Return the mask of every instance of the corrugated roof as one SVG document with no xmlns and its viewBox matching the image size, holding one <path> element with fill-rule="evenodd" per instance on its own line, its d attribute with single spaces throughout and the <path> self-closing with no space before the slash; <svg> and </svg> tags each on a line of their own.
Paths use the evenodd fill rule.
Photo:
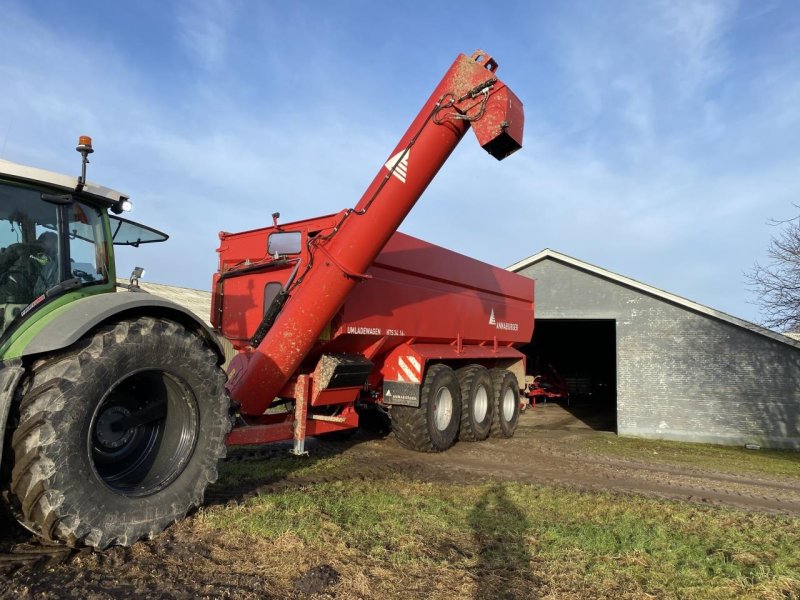
<svg viewBox="0 0 800 600">
<path fill-rule="evenodd" d="M 620 284 L 685 308 L 734 325 L 794 347 L 800 348 L 800 342 L 789 337 L 747 321 L 676 295 L 596 266 L 548 248 L 538 253 L 515 263 L 507 267 L 508 271 L 518 272 L 532 265 L 547 259 L 556 261 Z"/>
</svg>

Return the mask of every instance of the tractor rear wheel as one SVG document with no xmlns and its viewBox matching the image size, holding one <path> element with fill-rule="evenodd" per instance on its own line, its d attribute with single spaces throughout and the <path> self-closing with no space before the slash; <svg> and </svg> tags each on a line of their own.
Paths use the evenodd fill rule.
<svg viewBox="0 0 800 600">
<path fill-rule="evenodd" d="M 391 410 L 392 428 L 400 444 L 410 449 L 423 452 L 441 452 L 452 446 L 456 439 L 461 418 L 461 408 L 460 387 L 455 374 L 451 368 L 442 364 L 434 364 L 428 368 L 420 394 L 420 407 L 393 406 Z"/>
<path fill-rule="evenodd" d="M 520 405 L 519 388 L 517 378 L 512 372 L 502 369 L 492 369 L 490 373 L 493 381 L 494 415 L 491 430 L 491 436 L 509 438 L 513 436 L 517 427 L 520 413 Z"/>
<path fill-rule="evenodd" d="M 494 403 L 493 382 L 489 372 L 486 368 L 480 365 L 471 365 L 460 368 L 456 372 L 460 387 L 462 403 L 462 410 L 459 437 L 459 441 L 480 441 L 485 439 L 489 436 L 494 413 Z"/>
<path fill-rule="evenodd" d="M 206 486 L 217 479 L 217 461 L 225 455 L 225 438 L 230 428 L 230 403 L 225 390 L 225 378 L 212 351 L 198 337 L 172 321 L 145 317 L 119 322 L 97 330 L 65 352 L 37 361 L 24 386 L 19 407 L 19 422 L 11 440 L 14 457 L 11 488 L 23 524 L 46 539 L 103 549 L 112 545 L 129 545 L 141 538 L 151 538 L 201 503 Z"/>
</svg>

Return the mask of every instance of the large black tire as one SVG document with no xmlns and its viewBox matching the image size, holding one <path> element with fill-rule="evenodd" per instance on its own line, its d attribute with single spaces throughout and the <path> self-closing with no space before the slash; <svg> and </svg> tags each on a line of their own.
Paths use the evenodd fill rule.
<svg viewBox="0 0 800 600">
<path fill-rule="evenodd" d="M 458 440 L 463 441 L 479 441 L 484 440 L 489 436 L 494 413 L 494 401 L 493 382 L 489 371 L 481 365 L 470 365 L 459 369 L 456 373 L 460 386 L 462 404 L 460 429 Z"/>
<path fill-rule="evenodd" d="M 392 406 L 391 411 L 392 429 L 401 445 L 413 450 L 424 452 L 441 452 L 452 446 L 457 437 L 461 415 L 460 388 L 455 374 L 451 368 L 442 364 L 434 364 L 428 368 L 420 394 L 420 407 Z"/>
<path fill-rule="evenodd" d="M 19 407 L 19 423 L 11 438 L 14 457 L 11 488 L 22 523 L 47 540 L 102 549 L 114 545 L 127 546 L 142 538 L 151 538 L 201 503 L 207 485 L 217 479 L 217 461 L 225 455 L 225 438 L 231 426 L 230 403 L 225 390 L 225 376 L 216 363 L 216 355 L 196 336 L 169 320 L 144 317 L 111 324 L 86 336 L 66 352 L 37 361 L 25 383 Z"/>
<path fill-rule="evenodd" d="M 519 387 L 517 379 L 512 372 L 502 369 L 492 369 L 490 372 L 493 383 L 494 395 L 494 418 L 492 422 L 491 437 L 509 438 L 513 436 L 518 424 L 520 412 L 520 404 Z"/>
</svg>

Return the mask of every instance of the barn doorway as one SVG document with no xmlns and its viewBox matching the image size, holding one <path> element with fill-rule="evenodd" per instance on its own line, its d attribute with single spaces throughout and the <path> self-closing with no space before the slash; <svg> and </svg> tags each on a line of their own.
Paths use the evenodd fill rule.
<svg viewBox="0 0 800 600">
<path fill-rule="evenodd" d="M 539 405 L 554 402 L 582 425 L 596 430 L 616 432 L 616 321 L 612 319 L 602 320 L 565 320 L 537 319 L 532 342 L 521 349 L 528 357 L 528 373 L 556 383 L 556 387 L 567 388 L 569 397 L 549 398 L 542 396 L 538 398 Z"/>
</svg>

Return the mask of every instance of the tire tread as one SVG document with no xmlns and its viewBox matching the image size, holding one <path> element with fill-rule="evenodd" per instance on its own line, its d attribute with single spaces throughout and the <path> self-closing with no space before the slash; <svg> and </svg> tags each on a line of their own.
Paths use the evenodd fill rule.
<svg viewBox="0 0 800 600">
<path fill-rule="evenodd" d="M 458 441 L 481 441 L 487 438 L 491 432 L 491 427 L 483 432 L 476 430 L 471 416 L 471 399 L 472 389 L 476 379 L 488 371 L 481 365 L 473 364 L 458 369 L 456 373 L 460 386 L 462 403 L 461 420 Z M 490 395 L 488 407 L 490 423 L 494 420 L 494 414 L 495 404 L 493 396 Z M 489 389 L 491 395 L 494 389 Z"/>
<path fill-rule="evenodd" d="M 513 437 L 519 420 L 519 393 L 517 380 L 513 373 L 505 369 L 495 368 L 490 370 L 493 386 L 494 414 L 490 431 L 490 436 L 496 438 L 508 438 Z M 503 418 L 502 402 L 501 393 L 506 385 L 506 382 L 509 378 L 513 380 L 512 385 L 517 397 L 516 400 L 515 417 L 509 425 L 502 422 Z"/>
</svg>

